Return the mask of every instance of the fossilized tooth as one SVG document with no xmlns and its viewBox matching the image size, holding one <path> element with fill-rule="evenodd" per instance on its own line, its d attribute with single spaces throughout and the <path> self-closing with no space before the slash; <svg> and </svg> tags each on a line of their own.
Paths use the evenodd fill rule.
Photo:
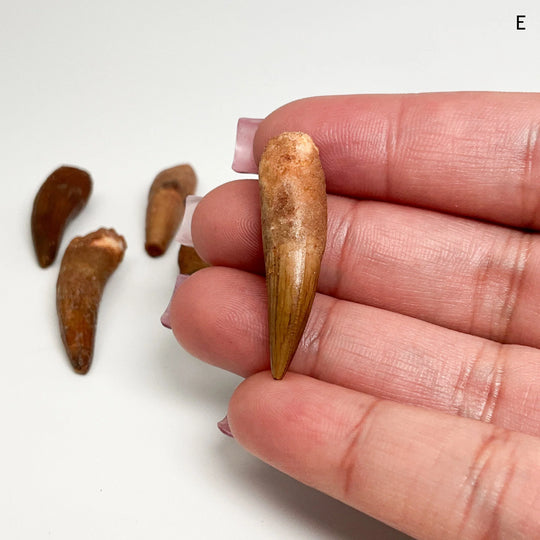
<svg viewBox="0 0 540 540">
<path fill-rule="evenodd" d="M 186 275 L 190 275 L 203 268 L 211 266 L 203 260 L 201 258 L 197 252 L 194 247 L 187 246 L 185 245 L 181 245 L 179 250 L 178 257 L 178 264 L 180 273 Z"/>
<path fill-rule="evenodd" d="M 197 181 L 195 173 L 191 166 L 187 164 L 183 164 L 162 171 L 158 174 L 153 182 L 149 192 L 146 216 L 146 235 L 145 248 L 148 254 L 153 257 L 163 255 L 175 234 L 182 220 L 184 214 L 186 197 L 194 193 Z"/>
<path fill-rule="evenodd" d="M 92 188 L 91 176 L 86 171 L 70 166 L 62 166 L 49 175 L 38 191 L 34 200 L 31 218 L 31 227 L 33 242 L 39 265 L 44 268 L 50 266 L 55 260 L 65 227 L 85 206 L 90 196 Z"/>
<path fill-rule="evenodd" d="M 102 228 L 83 237 L 77 237 L 72 240 L 64 253 L 57 282 L 57 309 L 62 339 L 71 364 L 77 373 L 84 374 L 88 372 L 92 360 L 99 304 L 108 279 L 122 261 L 126 246 L 125 240 L 112 229 Z"/>
<path fill-rule="evenodd" d="M 322 258 L 326 243 L 327 213 L 325 178 L 317 148 L 309 135 L 299 132 L 286 132 L 269 141 L 262 155 L 259 165 L 262 234 L 267 286 L 271 372 L 275 379 L 281 379 L 285 374 L 296 351 L 309 316 L 316 291 Z"/>
</svg>

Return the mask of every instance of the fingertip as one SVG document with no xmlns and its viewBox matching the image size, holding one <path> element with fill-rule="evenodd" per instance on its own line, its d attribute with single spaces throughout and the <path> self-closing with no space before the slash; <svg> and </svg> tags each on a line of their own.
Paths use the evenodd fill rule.
<svg viewBox="0 0 540 540">
<path fill-rule="evenodd" d="M 255 180 L 237 180 L 220 185 L 205 196 L 198 205 L 194 213 L 191 226 L 193 243 L 200 256 L 209 263 L 215 266 L 228 266 L 246 270 L 261 272 L 263 267 L 258 185 Z"/>
<path fill-rule="evenodd" d="M 269 139 L 287 131 L 302 131 L 309 134 L 317 145 L 318 132 L 313 128 L 319 123 L 319 119 L 325 114 L 325 101 L 330 98 L 321 96 L 304 98 L 292 101 L 280 107 L 271 113 L 264 119 L 259 124 L 253 136 L 253 159 L 258 164 L 261 155 Z"/>
<path fill-rule="evenodd" d="M 172 299 L 176 291 L 182 282 L 183 282 L 190 276 L 183 274 L 179 274 L 176 279 L 172 294 L 171 295 L 171 299 L 168 304 L 160 319 L 161 324 L 166 328 L 170 330 L 171 328 L 171 323 L 170 310 Z"/>
<path fill-rule="evenodd" d="M 243 376 L 247 376 L 259 370 L 268 356 L 265 293 L 264 279 L 245 272 L 223 267 L 209 267 L 200 270 L 193 274 L 180 285 L 173 296 L 170 307 L 170 324 L 175 338 L 186 351 L 202 361 Z"/>
<path fill-rule="evenodd" d="M 205 298 L 201 296 L 201 291 L 205 291 L 201 286 L 201 279 L 205 280 L 204 274 L 208 269 L 201 269 L 196 273 L 182 280 L 175 289 L 168 308 L 168 323 L 178 343 L 188 352 L 196 357 L 201 354 L 205 336 L 201 331 L 202 327 L 201 322 L 205 317 L 206 305 Z"/>
<path fill-rule="evenodd" d="M 291 449 L 296 445 L 291 437 L 291 429 L 301 429 L 302 421 L 302 406 L 304 389 L 307 381 L 309 388 L 309 377 L 291 372 L 282 379 L 278 381 L 273 378 L 269 369 L 254 374 L 243 381 L 234 392 L 229 403 L 228 416 L 230 428 L 235 438 L 248 450 L 265 461 L 279 468 L 283 468 L 283 463 L 278 463 L 282 458 L 280 441 L 286 439 Z"/>
<path fill-rule="evenodd" d="M 227 415 L 231 431 L 240 444 L 245 447 L 253 453 L 259 455 L 254 449 L 253 441 L 260 440 L 258 429 L 260 425 L 267 425 L 267 416 L 270 410 L 266 404 L 267 391 L 272 391 L 272 383 L 275 382 L 271 375 L 270 371 L 261 371 L 245 379 L 235 390 L 230 400 Z"/>
</svg>

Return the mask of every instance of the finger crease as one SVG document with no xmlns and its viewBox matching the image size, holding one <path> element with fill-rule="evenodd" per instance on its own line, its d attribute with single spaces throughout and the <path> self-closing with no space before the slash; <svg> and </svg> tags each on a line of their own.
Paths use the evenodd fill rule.
<svg viewBox="0 0 540 540">
<path fill-rule="evenodd" d="M 336 281 L 331 295 L 340 298 L 340 290 L 346 276 L 350 276 L 347 270 L 347 253 L 355 253 L 355 250 L 351 248 L 352 240 L 353 236 L 357 230 L 363 230 L 356 225 L 358 211 L 357 213 L 358 206 L 354 203 L 343 216 L 339 224 L 337 236 L 341 237 L 342 241 L 339 247 L 339 255 L 336 276 Z"/>
<path fill-rule="evenodd" d="M 477 332 L 478 322 L 482 310 L 482 306 L 485 302 L 485 298 L 489 296 L 487 293 L 487 285 L 490 281 L 489 277 L 494 265 L 494 260 L 492 250 L 490 250 L 485 263 L 479 266 L 475 278 L 475 285 L 473 289 L 473 294 L 471 304 L 471 315 L 469 325 L 468 333 L 473 334 Z"/>
<path fill-rule="evenodd" d="M 504 345 L 485 340 L 481 345 L 471 362 L 464 363 L 457 379 L 452 398 L 452 409 L 460 416 L 482 421 L 488 423 L 492 423 L 499 400 L 504 379 L 506 375 L 506 349 Z M 492 355 L 492 347 L 496 347 L 496 354 Z"/>
<path fill-rule="evenodd" d="M 507 342 L 518 303 L 522 292 L 527 263 L 531 249 L 532 243 L 532 237 L 528 234 L 523 234 L 518 244 L 515 256 L 511 267 L 509 283 L 506 293 L 506 299 L 502 307 L 501 318 L 502 326 L 501 341 Z"/>
<path fill-rule="evenodd" d="M 372 403 L 362 413 L 360 418 L 356 424 L 351 428 L 349 440 L 342 457 L 339 470 L 343 472 L 343 499 L 348 501 L 355 487 L 355 479 L 357 475 L 358 457 L 362 440 L 365 436 L 366 429 L 366 425 L 372 418 L 377 407 L 382 403 L 382 399 L 373 398 Z"/>
<path fill-rule="evenodd" d="M 465 499 L 464 511 L 458 534 L 459 538 L 468 537 L 466 529 L 470 523 L 471 528 L 476 529 L 475 523 L 483 523 L 483 534 L 479 537 L 488 540 L 499 538 L 501 529 L 501 514 L 505 498 L 514 477 L 516 465 L 515 444 L 510 446 L 511 432 L 494 426 L 489 435 L 480 445 L 472 460 L 464 485 L 468 492 Z"/>
<path fill-rule="evenodd" d="M 385 185 L 382 191 L 384 200 L 391 200 L 391 188 L 394 176 L 393 172 L 396 168 L 397 150 L 402 129 L 405 110 L 405 108 L 403 97 L 399 102 L 399 107 L 394 122 L 390 122 L 387 128 L 386 145 L 386 166 Z"/>
<path fill-rule="evenodd" d="M 479 334 L 497 341 L 506 342 L 511 331 L 512 323 L 521 294 L 528 260 L 532 242 L 531 234 L 521 234 L 514 231 L 508 231 L 508 236 L 505 243 L 501 246 L 493 247 L 487 254 L 484 264 L 480 265 L 477 270 L 471 305 L 471 316 L 469 328 L 469 333 Z M 511 256 L 512 251 L 514 254 L 512 260 L 508 262 Z M 498 257 L 496 253 L 502 253 L 502 258 Z M 482 326 L 486 327 L 485 331 L 480 330 Z M 516 243 L 517 234 L 521 235 Z M 482 319 L 488 320 L 483 324 Z"/>
<path fill-rule="evenodd" d="M 540 210 L 540 194 L 538 190 L 538 179 L 536 173 L 536 169 L 537 165 L 540 160 L 540 124 L 536 123 L 529 127 L 528 135 L 524 159 L 524 172 L 522 177 L 521 188 L 522 206 L 523 210 L 522 215 L 526 216 L 523 221 L 523 226 L 532 229 L 538 226 L 538 218 Z"/>
<path fill-rule="evenodd" d="M 487 385 L 484 400 L 484 404 L 480 413 L 479 419 L 487 423 L 492 423 L 496 407 L 499 401 L 503 379 L 505 375 L 506 355 L 505 353 L 506 349 L 504 345 L 494 343 L 493 346 L 497 348 L 497 352 L 493 366 L 487 377 Z"/>
<path fill-rule="evenodd" d="M 470 384 L 471 376 L 474 367 L 483 355 L 487 342 L 483 341 L 476 354 L 473 358 L 471 362 L 463 362 L 455 384 L 453 394 L 451 400 L 451 410 L 455 410 L 456 414 L 463 417 L 469 417 L 473 418 L 474 416 L 470 411 L 467 397 Z"/>
<path fill-rule="evenodd" d="M 337 311 L 339 303 L 337 300 L 333 300 L 332 306 L 325 312 L 324 318 L 319 331 L 309 343 L 310 354 L 306 355 L 313 360 L 311 360 L 308 372 L 311 377 L 320 378 L 323 371 L 327 378 L 329 369 L 326 365 L 323 369 L 321 366 L 330 355 L 326 354 L 326 348 L 331 339 L 331 336 L 334 334 L 333 329 L 336 309 Z"/>
</svg>

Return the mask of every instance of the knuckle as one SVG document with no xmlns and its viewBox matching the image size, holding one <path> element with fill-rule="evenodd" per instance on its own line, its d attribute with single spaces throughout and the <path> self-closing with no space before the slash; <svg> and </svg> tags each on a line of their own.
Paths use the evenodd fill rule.
<svg viewBox="0 0 540 540">
<path fill-rule="evenodd" d="M 479 333 L 491 339 L 503 342 L 507 340 L 512 330 L 513 319 L 518 308 L 527 269 L 527 263 L 532 245 L 531 235 L 509 231 L 503 242 L 494 244 L 484 255 L 482 263 L 478 265 L 474 279 L 470 329 L 471 333 Z"/>
<path fill-rule="evenodd" d="M 506 527 L 506 515 L 507 495 L 515 478 L 518 455 L 518 443 L 514 438 L 512 432 L 494 426 L 481 442 L 472 458 L 462 493 L 463 501 L 463 514 L 459 537 L 473 537 L 494 539 L 504 537 L 503 531 Z"/>
<path fill-rule="evenodd" d="M 358 482 L 361 477 L 360 468 L 360 464 L 361 446 L 367 435 L 369 426 L 372 422 L 378 408 L 382 402 L 382 400 L 374 398 L 365 410 L 363 410 L 357 422 L 352 426 L 348 437 L 348 441 L 341 456 L 339 469 L 341 472 L 342 482 L 341 482 L 344 501 L 350 499 L 352 492 L 358 488 Z"/>
<path fill-rule="evenodd" d="M 500 399 L 502 387 L 506 378 L 507 350 L 504 345 L 486 341 L 479 347 L 478 351 L 471 361 L 463 366 L 462 371 L 454 390 L 452 409 L 460 416 L 480 420 L 487 423 L 493 422 L 496 410 Z"/>
</svg>

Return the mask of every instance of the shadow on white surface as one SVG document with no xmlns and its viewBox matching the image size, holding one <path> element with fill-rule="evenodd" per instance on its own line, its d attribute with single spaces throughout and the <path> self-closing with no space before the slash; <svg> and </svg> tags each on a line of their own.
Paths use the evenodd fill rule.
<svg viewBox="0 0 540 540">
<path fill-rule="evenodd" d="M 310 534 L 310 538 L 355 539 L 364 538 L 386 540 L 407 540 L 408 536 L 320 492 L 301 483 L 250 455 L 233 440 L 226 439 L 224 435 L 218 434 L 218 442 L 210 451 L 213 467 L 222 469 L 223 478 L 216 482 L 215 489 L 222 491 L 224 482 L 230 487 L 231 493 L 223 495 L 240 503 L 244 498 L 256 500 L 267 509 L 261 512 L 261 518 L 268 521 L 268 514 L 287 523 L 295 522 L 295 527 Z M 241 378 L 200 362 L 183 351 L 174 340 L 161 340 L 155 353 L 160 365 L 159 371 L 162 384 L 167 387 L 172 397 L 197 403 L 203 408 L 222 410 L 224 415 L 230 397 Z M 270 531 L 274 530 L 275 523 L 267 523 Z M 257 506 L 251 507 L 247 511 L 257 512 Z"/>
<path fill-rule="evenodd" d="M 361 539 L 365 538 L 383 540 L 406 540 L 410 537 L 314 489 L 304 485 L 253 457 L 249 461 L 233 442 L 225 440 L 216 450 L 219 454 L 215 459 L 221 459 L 231 475 L 231 480 L 244 485 L 246 490 L 251 492 L 251 496 L 263 498 L 266 504 L 274 508 L 276 520 L 284 519 L 297 521 L 306 532 L 317 533 L 317 538 Z"/>
</svg>

